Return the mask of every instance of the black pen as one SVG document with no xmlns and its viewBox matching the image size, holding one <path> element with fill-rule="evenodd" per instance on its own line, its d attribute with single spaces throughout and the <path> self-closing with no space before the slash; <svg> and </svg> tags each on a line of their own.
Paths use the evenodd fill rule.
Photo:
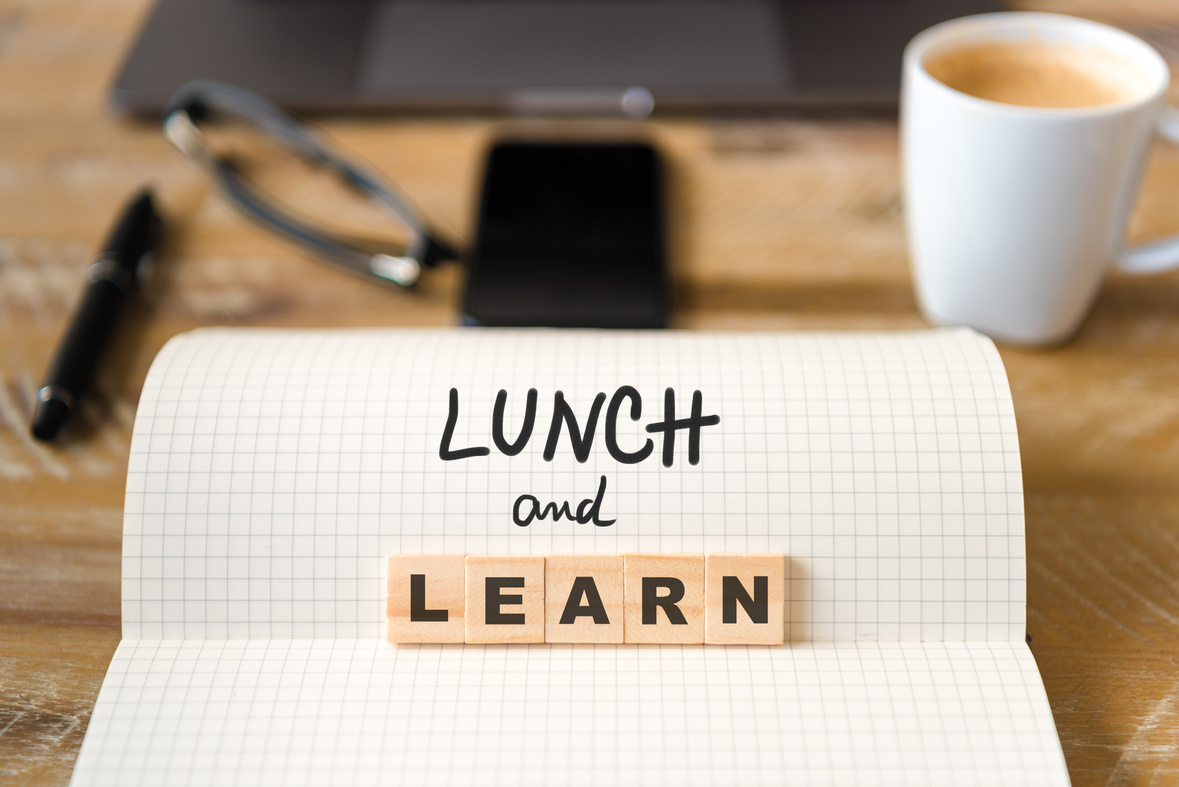
<svg viewBox="0 0 1179 787">
<path fill-rule="evenodd" d="M 154 206 L 151 192 L 145 189 L 130 203 L 87 272 L 87 285 L 80 304 L 57 350 L 38 394 L 31 430 L 34 437 L 43 440 L 52 440 L 78 405 L 79 398 L 91 381 L 101 354 L 112 334 L 125 301 L 138 287 L 138 273 L 142 260 L 157 247 L 162 235 L 162 222 Z"/>
</svg>

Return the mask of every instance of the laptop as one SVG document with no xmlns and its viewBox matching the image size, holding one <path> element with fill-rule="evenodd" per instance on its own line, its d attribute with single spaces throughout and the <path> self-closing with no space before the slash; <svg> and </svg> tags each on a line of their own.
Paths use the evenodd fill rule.
<svg viewBox="0 0 1179 787">
<path fill-rule="evenodd" d="M 127 57 L 110 94 L 111 107 L 122 114 L 156 115 L 176 88 L 193 77 L 225 81 L 262 93 L 292 110 L 311 112 L 348 110 L 465 111 L 545 114 L 642 115 L 659 112 L 835 107 L 895 107 L 898 95 L 902 49 L 913 34 L 944 19 L 997 9 L 996 0 L 158 0 Z"/>
</svg>

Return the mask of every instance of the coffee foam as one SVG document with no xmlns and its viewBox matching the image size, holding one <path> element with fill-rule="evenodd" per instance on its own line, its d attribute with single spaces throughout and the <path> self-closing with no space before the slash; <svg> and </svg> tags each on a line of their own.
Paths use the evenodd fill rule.
<svg viewBox="0 0 1179 787">
<path fill-rule="evenodd" d="M 1102 49 L 1041 41 L 997 41 L 991 40 L 933 52 L 925 57 L 923 64 L 927 72 L 937 80 L 956 90 L 982 99 L 1015 105 L 1054 108 L 1087 107 L 1113 103 L 1141 96 L 1145 90 L 1146 81 L 1138 69 L 1124 59 Z"/>
</svg>

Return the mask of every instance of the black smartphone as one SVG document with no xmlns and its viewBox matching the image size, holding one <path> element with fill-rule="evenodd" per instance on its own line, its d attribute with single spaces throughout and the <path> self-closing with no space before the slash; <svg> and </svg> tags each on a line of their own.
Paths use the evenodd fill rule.
<svg viewBox="0 0 1179 787">
<path fill-rule="evenodd" d="M 469 255 L 463 306 L 463 322 L 474 325 L 618 328 L 659 328 L 667 325 L 669 306 L 663 223 L 663 175 L 656 149 L 645 143 L 502 142 L 492 147 L 487 158 L 475 243 Z"/>
</svg>

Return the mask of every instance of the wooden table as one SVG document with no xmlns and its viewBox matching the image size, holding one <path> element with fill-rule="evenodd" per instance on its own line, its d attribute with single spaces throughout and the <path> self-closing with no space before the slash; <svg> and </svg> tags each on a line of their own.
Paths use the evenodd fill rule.
<svg viewBox="0 0 1179 787">
<path fill-rule="evenodd" d="M 202 325 L 446 325 L 455 323 L 458 278 L 453 270 L 434 277 L 415 294 L 389 291 L 328 269 L 264 234 L 230 211 L 191 164 L 167 147 L 154 124 L 130 124 L 103 114 L 104 91 L 146 8 L 146 0 L 0 0 L 0 783 L 63 783 L 68 779 L 108 662 L 119 640 L 120 544 L 124 476 L 136 403 L 150 360 L 171 335 Z M 1051 352 L 1003 348 L 1020 429 L 1027 508 L 1028 627 L 1075 784 L 1173 783 L 1179 779 L 1179 273 L 1142 278 L 1112 277 L 1076 340 Z M 901 216 L 896 124 L 889 117 L 672 119 L 638 125 L 596 120 L 574 127 L 583 133 L 641 133 L 655 140 L 670 162 L 670 227 L 678 327 L 729 329 L 885 329 L 922 327 L 910 281 Z M 39 445 L 28 436 L 28 416 L 48 358 L 78 295 L 83 270 L 121 202 L 145 180 L 156 184 L 172 229 L 146 303 L 135 308 L 76 430 L 61 445 Z M 569 123 L 413 117 L 397 119 L 337 119 L 322 124 L 334 140 L 392 177 L 453 237 L 470 237 L 481 151 L 509 127 L 536 133 L 568 131 Z M 1179 147 L 1159 142 L 1130 232 L 1139 240 L 1179 231 Z M 1124 3 L 1061 0 L 1034 6 L 1096 16 L 1152 36 L 1179 65 L 1179 6 L 1165 0 Z"/>
</svg>

